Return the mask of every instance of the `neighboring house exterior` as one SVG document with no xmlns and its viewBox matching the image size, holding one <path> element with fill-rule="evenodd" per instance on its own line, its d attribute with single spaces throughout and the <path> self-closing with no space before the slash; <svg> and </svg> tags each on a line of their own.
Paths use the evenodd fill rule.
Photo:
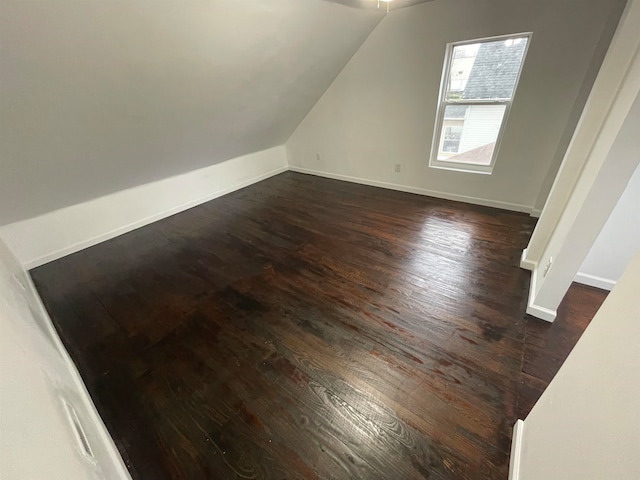
<svg viewBox="0 0 640 480">
<path fill-rule="evenodd" d="M 525 39 L 488 42 L 464 47 L 461 53 L 454 51 L 451 67 L 449 93 L 451 97 L 458 97 L 461 103 L 456 105 L 446 105 L 438 154 L 438 160 L 456 161 L 486 165 L 490 164 L 496 142 L 506 109 L 506 105 L 465 105 L 463 100 L 485 100 L 508 99 L 512 96 L 526 45 Z M 470 154 L 471 150 L 477 150 L 476 155 Z"/>
</svg>

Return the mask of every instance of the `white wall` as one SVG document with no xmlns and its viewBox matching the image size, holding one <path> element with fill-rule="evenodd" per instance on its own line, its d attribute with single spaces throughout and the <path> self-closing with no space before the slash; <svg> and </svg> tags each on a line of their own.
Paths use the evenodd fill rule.
<svg viewBox="0 0 640 480">
<path fill-rule="evenodd" d="M 392 12 L 376 28 L 286 143 L 291 166 L 300 170 L 383 185 L 410 187 L 405 189 L 519 210 L 531 211 L 548 171 L 562 144 L 563 133 L 573 113 L 588 73 L 587 84 L 594 80 L 593 61 L 600 63 L 602 34 L 608 41 L 625 2 L 606 0 L 520 0 L 437 0 L 424 4 Z M 446 43 L 450 42 L 532 30 L 533 36 L 493 175 L 484 175 L 429 169 L 428 163 Z M 402 172 L 394 173 L 394 163 L 402 163 Z"/>
<path fill-rule="evenodd" d="M 182 211 L 287 170 L 287 160 L 284 145 L 247 155 L 183 174 L 131 188 L 57 210 L 35 217 L 1 226 L 0 233 L 25 268 L 32 268 L 85 248 Z"/>
<path fill-rule="evenodd" d="M 640 478 L 640 377 L 638 373 L 640 354 L 637 341 L 640 336 L 640 305 L 638 301 L 638 289 L 640 285 L 640 252 L 606 300 L 557 374 L 525 420 L 521 438 L 521 455 L 518 459 L 520 473 L 512 480 L 600 480 L 604 479 L 631 480 Z"/>
<path fill-rule="evenodd" d="M 536 262 L 532 274 L 527 313 L 549 321 L 554 321 L 556 311 L 589 252 L 625 190 L 633 173 L 640 163 L 640 138 L 637 133 L 640 122 L 640 58 L 636 54 L 634 62 L 600 132 L 561 214 L 559 220 L 550 234 L 540 260 Z M 636 6 L 634 22 L 640 21 L 640 2 L 633 0 Z M 534 231 L 530 244 L 541 232 L 539 222 Z M 544 220 L 547 210 L 546 205 L 540 220 Z M 561 170 L 558 181 L 564 176 Z"/>
<path fill-rule="evenodd" d="M 75 368 L 68 358 L 26 273 L 0 240 L 0 477 L 7 480 L 28 479 L 108 480 L 131 479 L 111 439 L 96 412 Z M 76 412 L 92 451 L 92 456 L 84 455 L 65 409 L 64 402 L 71 404 Z"/>
<path fill-rule="evenodd" d="M 547 202 L 527 247 L 523 254 L 522 267 L 533 269 L 527 313 L 550 321 L 554 319 L 557 308 L 622 194 L 639 163 L 640 138 L 637 133 L 640 119 L 640 37 L 637 33 L 640 26 L 640 0 L 630 0 L 625 10 L 566 155 Z"/>
<path fill-rule="evenodd" d="M 283 144 L 383 15 L 382 11 L 356 9 L 321 0 L 208 0 L 161 1 L 149 0 L 1 0 L 0 11 L 0 225 L 22 220 L 129 188 Z"/>
<path fill-rule="evenodd" d="M 640 248 L 640 167 L 636 167 L 635 172 L 632 176 L 625 190 L 597 238 L 581 267 L 575 281 L 609 290 L 615 285 L 633 256 Z"/>
<path fill-rule="evenodd" d="M 541 215 L 519 265 L 532 271 L 527 313 L 549 321 L 554 321 L 557 308 L 626 187 L 640 160 L 637 154 L 640 140 L 637 134 L 640 123 L 640 37 L 637 33 L 640 27 L 640 0 L 629 0 L 617 28 Z"/>
</svg>

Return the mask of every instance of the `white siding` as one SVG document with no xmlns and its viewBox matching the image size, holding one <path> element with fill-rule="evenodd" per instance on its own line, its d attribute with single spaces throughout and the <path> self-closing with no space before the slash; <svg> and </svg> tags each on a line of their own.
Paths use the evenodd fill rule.
<svg viewBox="0 0 640 480">
<path fill-rule="evenodd" d="M 462 153 L 488 144 L 492 142 L 496 141 L 497 137 L 506 107 L 503 105 L 472 105 L 468 110 L 461 139 L 459 153 Z"/>
</svg>

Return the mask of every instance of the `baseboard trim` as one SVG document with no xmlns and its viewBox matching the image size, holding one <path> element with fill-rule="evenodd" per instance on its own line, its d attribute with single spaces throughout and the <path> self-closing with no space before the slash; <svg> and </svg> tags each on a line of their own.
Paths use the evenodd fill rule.
<svg viewBox="0 0 640 480">
<path fill-rule="evenodd" d="M 31 269 L 116 237 L 258 182 L 288 170 L 301 173 L 393 190 L 513 211 L 530 213 L 533 207 L 473 197 L 344 175 L 288 165 L 284 145 L 234 159 L 202 169 L 119 192 L 0 227 L 0 233 L 26 269 Z"/>
<path fill-rule="evenodd" d="M 526 248 L 522 251 L 520 263 L 520 267 L 527 270 L 532 271 L 536 268 L 537 264 L 537 262 L 527 259 L 528 249 Z"/>
<path fill-rule="evenodd" d="M 574 279 L 575 282 L 594 287 L 609 291 L 611 291 L 617 282 L 613 280 L 580 272 L 578 272 Z"/>
<path fill-rule="evenodd" d="M 11 250 L 15 252 L 22 265 L 28 270 L 71 254 L 181 212 L 284 172 L 288 170 L 285 148 L 281 146 L 233 159 L 209 167 L 129 189 L 58 210 L 36 217 L 0 227 L 0 233 Z"/>
<path fill-rule="evenodd" d="M 531 213 L 533 207 L 524 205 L 491 200 L 468 196 L 438 191 L 419 188 L 398 184 L 385 182 L 364 178 L 332 173 L 313 169 L 290 165 L 288 170 L 296 172 L 360 184 L 427 196 L 466 203 L 491 207 L 518 212 Z"/>
<path fill-rule="evenodd" d="M 530 216 L 535 218 L 539 218 L 541 215 L 542 214 L 542 210 L 533 208 L 530 213 Z"/>
<path fill-rule="evenodd" d="M 557 311 L 546 308 L 535 304 L 536 282 L 538 268 L 536 264 L 531 273 L 531 278 L 526 313 L 537 318 L 551 323 L 557 318 Z"/>
<path fill-rule="evenodd" d="M 526 313 L 539 319 L 552 323 L 556 319 L 557 315 L 557 311 L 548 309 L 534 304 L 535 303 L 531 303 L 527 306 Z"/>
<path fill-rule="evenodd" d="M 522 451 L 522 447 L 525 424 L 523 420 L 518 419 L 513 428 L 512 442 L 511 449 L 508 480 L 519 480 L 520 476 L 520 470 Z"/>
<path fill-rule="evenodd" d="M 282 167 L 242 182 L 237 183 L 225 189 L 219 190 L 193 201 L 190 201 L 149 216 L 115 229 L 103 233 L 99 235 L 68 246 L 25 262 L 24 267 L 29 270 L 111 239 L 176 214 L 248 186 L 276 175 L 287 171 L 287 167 Z"/>
</svg>

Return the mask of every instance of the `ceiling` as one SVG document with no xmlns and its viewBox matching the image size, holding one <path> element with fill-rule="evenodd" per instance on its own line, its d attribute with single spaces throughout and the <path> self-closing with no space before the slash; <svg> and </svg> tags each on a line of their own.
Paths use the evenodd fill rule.
<svg viewBox="0 0 640 480">
<path fill-rule="evenodd" d="M 284 143 L 383 16 L 380 10 L 357 9 L 322 0 L 185 0 L 181 1 L 129 0 L 1 0 L 0 11 L 0 225 L 25 218 Z"/>
<path fill-rule="evenodd" d="M 386 11 L 387 7 L 387 3 L 382 0 L 379 3 L 378 0 L 324 0 L 326 1 L 335 3 L 354 8 L 374 10 L 380 9 Z M 395 10 L 422 3 L 425 3 L 434 0 L 391 0 L 389 3 L 389 10 Z"/>
</svg>

